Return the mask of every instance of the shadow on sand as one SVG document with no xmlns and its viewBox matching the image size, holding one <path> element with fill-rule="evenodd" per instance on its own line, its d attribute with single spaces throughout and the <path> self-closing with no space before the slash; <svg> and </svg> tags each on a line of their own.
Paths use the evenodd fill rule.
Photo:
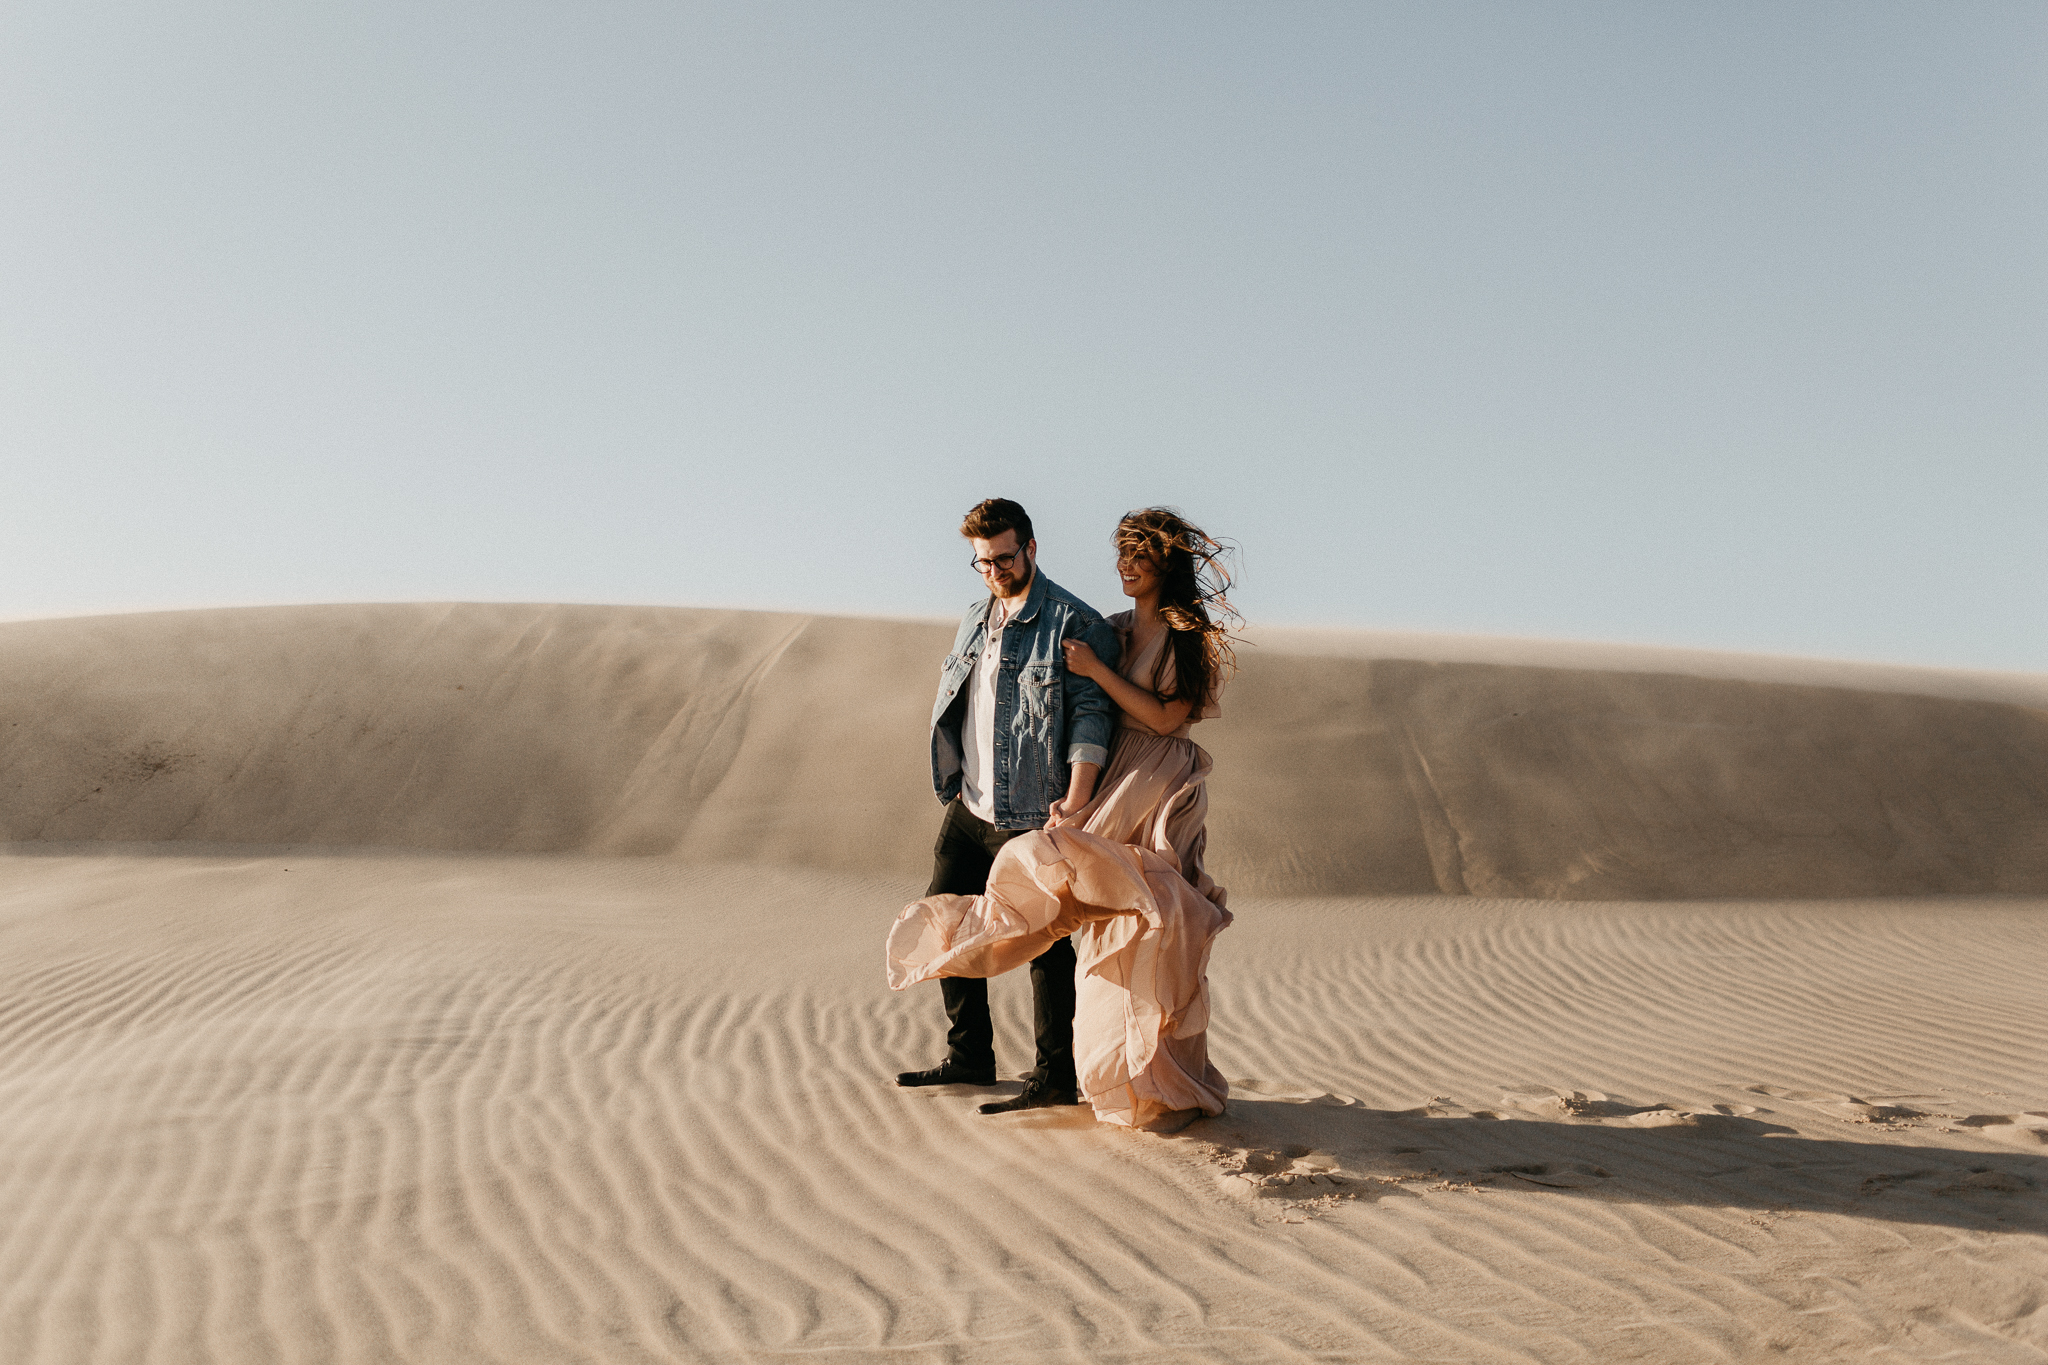
<svg viewBox="0 0 2048 1365">
<path fill-rule="evenodd" d="M 1923 1126 L 1882 1129 L 1889 1141 L 1815 1136 L 1763 1117 L 1653 1107 L 1610 1116 L 1560 1118 L 1425 1110 L 1379 1111 L 1331 1096 L 1292 1100 L 1234 1095 L 1224 1116 L 1193 1122 L 1171 1140 L 1199 1142 L 1213 1148 L 1227 1178 L 1249 1195 L 1284 1199 L 1412 1197 L 1427 1191 L 1519 1190 L 1574 1198 L 1772 1211 L 1823 1211 L 1875 1219 L 1983 1230 L 2048 1233 L 2048 1152 L 2019 1150 L 2043 1130 L 2013 1127 L 2011 1151 L 1996 1137 L 1947 1147 L 1924 1141 L 1942 1134 Z"/>
</svg>

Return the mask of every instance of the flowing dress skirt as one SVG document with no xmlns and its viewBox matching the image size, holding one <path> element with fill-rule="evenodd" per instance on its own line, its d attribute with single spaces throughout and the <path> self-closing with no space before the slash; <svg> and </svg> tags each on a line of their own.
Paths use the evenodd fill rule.
<svg viewBox="0 0 2048 1365">
<path fill-rule="evenodd" d="M 1100 1120 L 1145 1128 L 1173 1113 L 1221 1114 L 1229 1087 L 1205 1054 L 1209 1003 L 1206 969 L 1214 936 L 1231 922 L 1225 894 L 1205 872 L 1208 754 L 1190 739 L 1119 729 L 1095 799 L 1066 824 L 1014 838 L 996 856 L 984 895 L 934 895 L 909 904 L 893 925 L 887 943 L 888 983 L 895 990 L 941 976 L 992 977 L 1029 962 L 1059 938 L 1071 936 L 1078 956 L 1074 1045 L 1079 1086 Z"/>
</svg>

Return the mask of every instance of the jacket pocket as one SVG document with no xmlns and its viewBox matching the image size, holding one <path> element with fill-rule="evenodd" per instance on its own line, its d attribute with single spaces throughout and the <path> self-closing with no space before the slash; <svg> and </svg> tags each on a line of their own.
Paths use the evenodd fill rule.
<svg viewBox="0 0 2048 1365">
<path fill-rule="evenodd" d="M 1019 693 L 1022 703 L 1032 715 L 1041 717 L 1056 714 L 1059 708 L 1061 687 L 1061 673 L 1057 667 L 1049 664 L 1026 665 L 1019 673 Z"/>
<path fill-rule="evenodd" d="M 957 703 L 963 686 L 971 674 L 971 668 L 961 655 L 949 654 L 943 661 L 932 716 L 933 725 L 938 725 L 947 712 Z"/>
</svg>

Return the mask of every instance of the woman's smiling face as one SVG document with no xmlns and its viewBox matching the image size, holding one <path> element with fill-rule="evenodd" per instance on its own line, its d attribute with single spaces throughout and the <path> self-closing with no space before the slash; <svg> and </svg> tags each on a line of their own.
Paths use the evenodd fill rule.
<svg viewBox="0 0 2048 1365">
<path fill-rule="evenodd" d="M 1117 570 L 1125 596 L 1137 599 L 1156 593 L 1160 582 L 1158 566 L 1155 560 L 1145 555 L 1121 555 L 1117 562 Z"/>
</svg>

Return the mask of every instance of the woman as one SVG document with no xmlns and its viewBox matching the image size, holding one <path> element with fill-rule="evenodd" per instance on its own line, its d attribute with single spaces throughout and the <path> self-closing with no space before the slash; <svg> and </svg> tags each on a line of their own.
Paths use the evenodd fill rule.
<svg viewBox="0 0 2048 1365">
<path fill-rule="evenodd" d="M 1085 803 L 1056 802 L 1045 830 L 1014 839 L 998 854 L 983 896 L 930 896 L 907 907 L 892 930 L 888 948 L 890 985 L 897 989 L 937 976 L 993 976 L 1027 962 L 1060 937 L 1072 936 L 1077 955 L 1075 1054 L 1080 1088 L 1102 1121 L 1166 1130 L 1223 1110 L 1228 1085 L 1206 1058 L 1207 960 L 1214 935 L 1231 922 L 1224 896 L 1203 867 L 1209 755 L 1188 737 L 1193 722 L 1214 717 L 1232 659 L 1223 617 L 1232 620 L 1221 546 L 1170 508 L 1150 508 L 1124 516 L 1115 533 L 1118 573 L 1134 608 L 1109 619 L 1122 636 L 1122 667 L 1111 670 L 1084 642 L 1066 642 L 1066 667 L 1101 684 L 1124 712 L 1095 795 Z"/>
</svg>

